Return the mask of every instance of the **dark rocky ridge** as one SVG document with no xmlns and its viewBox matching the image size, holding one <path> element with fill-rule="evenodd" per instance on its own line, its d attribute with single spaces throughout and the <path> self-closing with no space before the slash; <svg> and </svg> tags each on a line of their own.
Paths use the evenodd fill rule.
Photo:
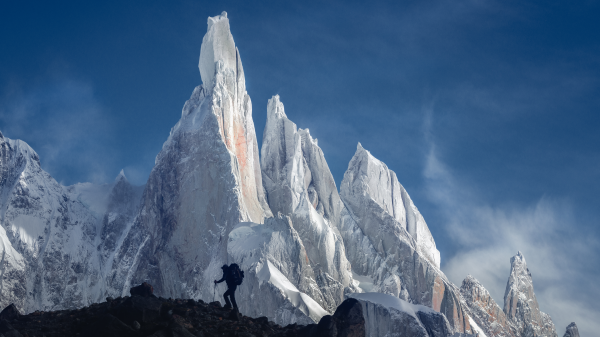
<svg viewBox="0 0 600 337">
<path fill-rule="evenodd" d="M 230 336 L 250 337 L 255 336 L 291 337 L 302 336 L 365 337 L 365 327 L 361 304 L 356 299 L 348 299 L 339 306 L 333 316 L 324 316 L 318 324 L 302 325 L 293 324 L 283 327 L 269 321 L 266 317 L 252 318 L 243 315 L 234 310 L 223 308 L 219 302 L 206 303 L 202 300 L 196 301 L 192 299 L 170 299 L 158 298 L 152 294 L 152 286 L 145 284 L 131 289 L 132 296 L 121 297 L 114 299 L 109 297 L 105 302 L 74 310 L 65 310 L 48 312 L 36 311 L 27 315 L 21 315 L 12 303 L 0 313 L 0 337 L 104 336 L 126 337 L 133 336 L 171 337 Z"/>
</svg>

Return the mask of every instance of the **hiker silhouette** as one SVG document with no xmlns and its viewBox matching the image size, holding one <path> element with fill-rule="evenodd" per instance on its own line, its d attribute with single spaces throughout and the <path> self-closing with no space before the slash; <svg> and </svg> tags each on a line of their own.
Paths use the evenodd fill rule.
<svg viewBox="0 0 600 337">
<path fill-rule="evenodd" d="M 238 308 L 235 298 L 235 293 L 237 286 L 241 284 L 244 277 L 244 272 L 240 270 L 239 266 L 234 263 L 229 266 L 224 265 L 220 268 L 223 270 L 223 277 L 218 281 L 216 280 L 214 281 L 215 285 L 224 281 L 226 282 L 228 289 L 223 295 L 226 303 L 224 308 L 233 308 L 237 310 Z"/>
</svg>

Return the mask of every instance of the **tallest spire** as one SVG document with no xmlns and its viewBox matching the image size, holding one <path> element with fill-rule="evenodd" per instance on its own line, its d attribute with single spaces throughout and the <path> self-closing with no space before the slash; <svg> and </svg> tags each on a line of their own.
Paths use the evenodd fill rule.
<svg viewBox="0 0 600 337">
<path fill-rule="evenodd" d="M 200 56 L 198 65 L 203 83 L 205 87 L 210 87 L 213 83 L 217 63 L 222 60 L 224 68 L 229 68 L 235 71 L 237 65 L 235 44 L 230 31 L 229 22 L 226 11 L 217 16 L 208 18 L 208 27 L 207 32 L 202 41 Z"/>
</svg>

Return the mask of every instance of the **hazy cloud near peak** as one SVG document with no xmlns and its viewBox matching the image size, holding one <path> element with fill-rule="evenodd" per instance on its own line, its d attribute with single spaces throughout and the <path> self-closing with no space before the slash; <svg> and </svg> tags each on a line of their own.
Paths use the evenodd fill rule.
<svg viewBox="0 0 600 337">
<path fill-rule="evenodd" d="M 424 175 L 426 195 L 438 208 L 446 222 L 442 225 L 456 246 L 455 253 L 451 256 L 442 257 L 443 272 L 459 287 L 466 275 L 471 274 L 485 286 L 499 306 L 503 308 L 503 298 L 510 270 L 510 258 L 519 251 L 523 253 L 533 277 L 535 291 L 541 310 L 551 315 L 560 336 L 568 324 L 573 321 L 577 323 L 582 335 L 591 335 L 596 331 L 600 331 L 600 322 L 590 317 L 600 317 L 600 310 L 594 302 L 600 292 L 600 288 L 595 281 L 599 271 L 592 272 L 596 277 L 590 279 L 590 271 L 596 269 L 600 249 L 595 239 L 573 229 L 579 220 L 577 214 L 569 200 L 542 196 L 536 202 L 529 204 L 519 204 L 508 200 L 502 205 L 488 205 L 468 181 L 457 181 L 450 168 L 439 160 L 431 127 L 432 109 L 425 113 L 424 133 L 430 147 L 425 159 Z"/>
<path fill-rule="evenodd" d="M 59 170 L 79 175 L 83 174 L 90 182 L 103 182 L 113 180 L 107 175 L 109 164 L 115 160 L 109 149 L 114 135 L 112 124 L 94 93 L 93 87 L 87 82 L 70 79 L 57 79 L 25 89 L 13 84 L 0 99 L 0 129 L 7 138 L 25 140 L 40 156 L 42 167 L 54 177 Z M 60 183 L 67 185 L 79 182 L 68 178 Z"/>
</svg>

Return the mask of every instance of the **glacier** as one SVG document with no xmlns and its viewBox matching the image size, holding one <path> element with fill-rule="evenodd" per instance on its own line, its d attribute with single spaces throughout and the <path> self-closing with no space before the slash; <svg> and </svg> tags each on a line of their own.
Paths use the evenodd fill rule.
<svg viewBox="0 0 600 337">
<path fill-rule="evenodd" d="M 278 94 L 269 99 L 260 153 L 240 53 L 234 41 L 226 11 L 207 20 L 207 31 L 201 44 L 198 68 L 202 82 L 192 92 L 156 159 L 146 185 L 132 186 L 122 170 L 112 183 L 100 185 L 86 183 L 63 187 L 41 168 L 39 156 L 25 142 L 0 136 L 0 247 L 2 254 L 0 277 L 0 305 L 14 304 L 24 312 L 78 308 L 112 297 L 126 296 L 131 286 L 144 282 L 152 284 L 157 295 L 165 297 L 219 300 L 224 290 L 212 283 L 221 276 L 221 265 L 237 262 L 247 275 L 237 294 L 241 312 L 253 317 L 266 316 L 279 324 L 311 324 L 334 312 L 337 306 L 350 296 L 362 302 L 368 336 L 497 336 L 508 337 L 557 336 L 551 318 L 539 309 L 530 272 L 520 251 L 513 257 L 503 307 L 499 307 L 479 281 L 468 275 L 460 288 L 451 283 L 440 268 L 441 257 L 427 223 L 394 172 L 359 143 L 338 189 L 322 150 L 308 129 L 299 128 L 287 115 Z M 579 335 L 575 324 L 568 326 L 566 336 Z"/>
</svg>

